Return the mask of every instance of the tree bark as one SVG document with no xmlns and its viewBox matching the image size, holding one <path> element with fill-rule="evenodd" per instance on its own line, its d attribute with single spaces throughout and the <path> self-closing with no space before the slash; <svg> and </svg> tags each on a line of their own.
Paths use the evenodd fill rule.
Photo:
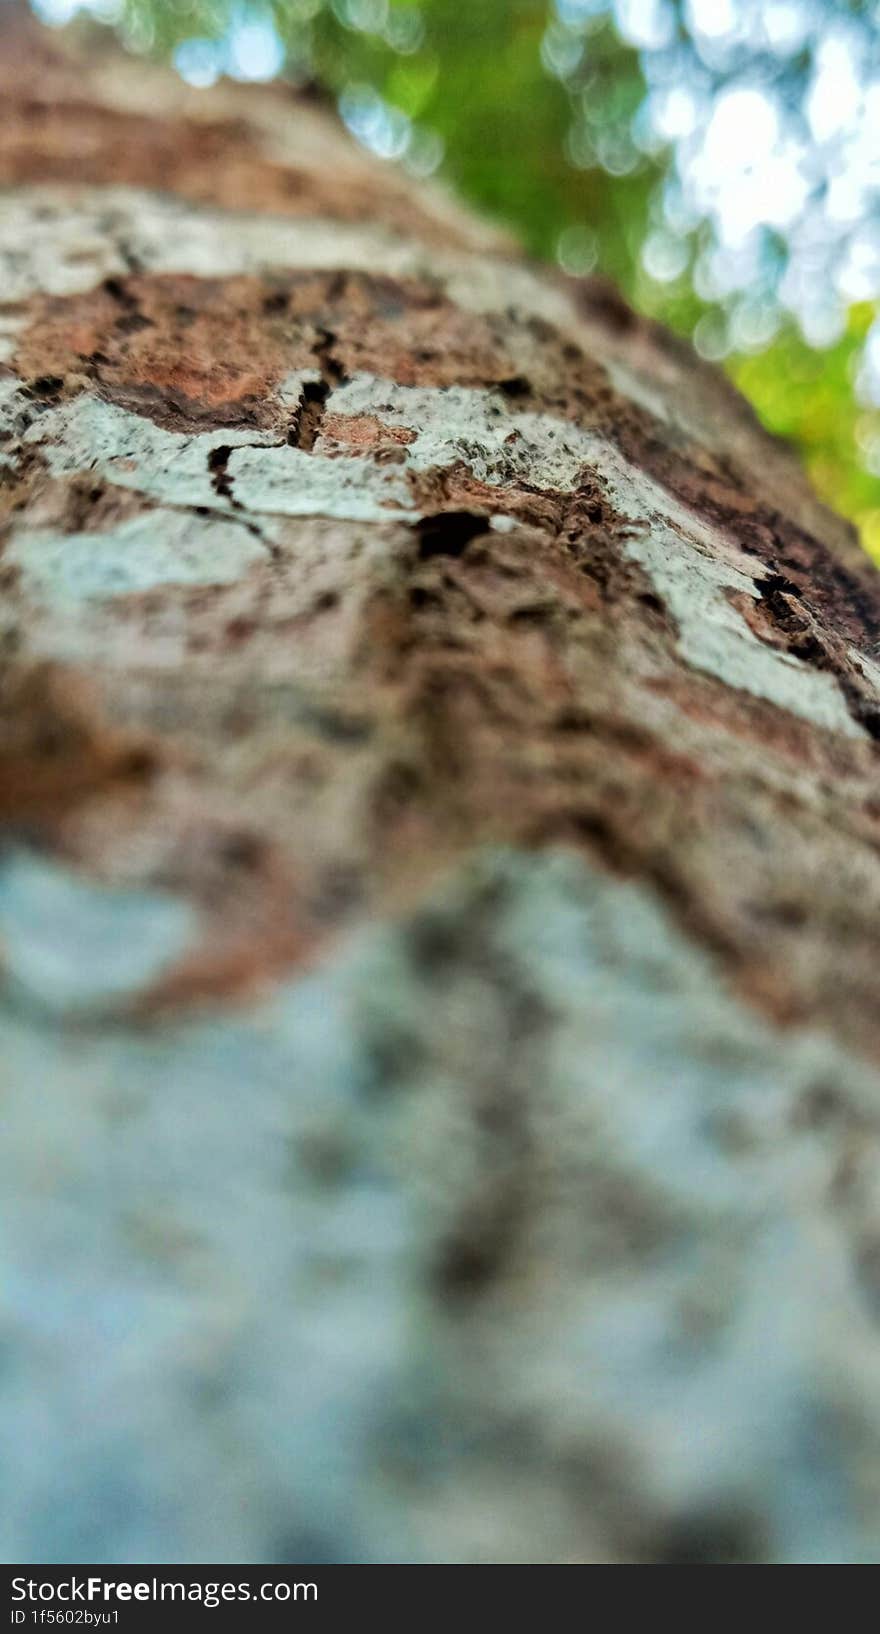
<svg viewBox="0 0 880 1634">
<path fill-rule="evenodd" d="M 38 33 L 5 5 L 0 70 L 0 821 L 0 1072 L 6 1129 L 3 1188 L 15 1258 L 2 1410 L 13 1491 L 5 1507 L 5 1558 L 33 1561 L 858 1562 L 880 1559 L 880 596 L 876 571 L 722 376 L 607 291 L 522 262 L 501 234 L 351 147 L 321 103 L 283 87 L 190 89 L 146 63 Z"/>
</svg>

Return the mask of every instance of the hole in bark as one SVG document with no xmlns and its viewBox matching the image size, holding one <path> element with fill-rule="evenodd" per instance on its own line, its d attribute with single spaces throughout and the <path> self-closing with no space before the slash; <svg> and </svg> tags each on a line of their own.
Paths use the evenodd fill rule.
<svg viewBox="0 0 880 1634">
<path fill-rule="evenodd" d="M 145 779 L 153 775 L 157 770 L 158 762 L 155 752 L 145 747 L 136 747 L 126 752 L 119 763 L 119 771 L 123 777 L 135 780 Z"/>
<path fill-rule="evenodd" d="M 855 706 L 854 714 L 867 733 L 876 741 L 880 741 L 880 711 L 870 706 Z"/>
<path fill-rule="evenodd" d="M 819 669 L 834 669 L 833 658 L 797 586 L 785 576 L 775 572 L 755 581 L 756 601 L 732 594 L 728 597 L 757 636 L 779 646 L 781 637 L 786 651 L 792 656 Z"/>
<path fill-rule="evenodd" d="M 319 594 L 315 599 L 312 609 L 314 613 L 319 613 L 331 611 L 339 605 L 340 598 L 338 593 L 332 590 L 328 590 Z"/>
<path fill-rule="evenodd" d="M 62 389 L 64 383 L 63 378 L 53 375 L 46 375 L 37 378 L 30 382 L 28 389 L 31 395 L 41 398 L 52 398 L 58 395 Z"/>
<path fill-rule="evenodd" d="M 261 837 L 246 831 L 239 831 L 222 837 L 218 847 L 221 861 L 231 868 L 243 871 L 253 871 L 262 862 L 266 847 Z"/>
<path fill-rule="evenodd" d="M 651 611 L 663 615 L 665 612 L 665 608 L 661 598 L 652 592 L 643 592 L 638 595 L 637 599 L 641 604 Z"/>
<path fill-rule="evenodd" d="M 527 377 L 520 375 L 515 375 L 499 382 L 499 389 L 507 397 L 513 399 L 521 398 L 529 395 L 531 391 L 531 384 Z"/>
<path fill-rule="evenodd" d="M 765 576 L 763 580 L 758 581 L 758 588 L 762 594 L 782 593 L 799 599 L 801 595 L 800 588 L 792 581 L 780 573 L 770 573 Z"/>
<path fill-rule="evenodd" d="M 590 733 L 593 729 L 593 722 L 589 715 L 582 709 L 572 705 L 564 708 L 560 711 L 554 722 L 555 730 L 565 733 Z"/>
<path fill-rule="evenodd" d="M 424 586 L 415 586 L 410 589 L 408 598 L 411 608 L 415 611 L 422 611 L 432 608 L 438 608 L 442 606 L 441 597 L 434 591 Z"/>
<path fill-rule="evenodd" d="M 489 523 L 487 516 L 467 511 L 447 511 L 428 516 L 417 523 L 415 530 L 419 537 L 419 558 L 424 561 L 438 556 L 461 557 L 471 540 L 487 532 Z"/>
</svg>

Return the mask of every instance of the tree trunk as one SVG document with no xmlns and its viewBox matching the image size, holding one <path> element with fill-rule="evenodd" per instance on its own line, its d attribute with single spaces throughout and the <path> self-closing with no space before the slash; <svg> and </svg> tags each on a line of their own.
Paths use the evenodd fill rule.
<svg viewBox="0 0 880 1634">
<path fill-rule="evenodd" d="M 4 1558 L 33 1561 L 860 1562 L 880 1559 L 880 596 L 876 571 L 722 377 L 606 291 L 522 263 L 504 239 L 435 192 L 353 149 L 322 105 L 282 87 L 191 90 L 149 64 L 35 33 L 7 4 L 0 76 L 0 645 L 3 1188 L 15 1254 L 2 1409 L 12 1493 L 5 1506 Z"/>
</svg>

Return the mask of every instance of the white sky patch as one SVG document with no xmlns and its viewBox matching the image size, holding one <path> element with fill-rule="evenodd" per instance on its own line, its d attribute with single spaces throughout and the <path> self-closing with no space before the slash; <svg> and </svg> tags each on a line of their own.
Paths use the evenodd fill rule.
<svg viewBox="0 0 880 1634">
<path fill-rule="evenodd" d="M 817 142 L 825 143 L 838 135 L 850 125 L 854 106 L 859 107 L 862 87 L 850 40 L 844 35 L 833 35 L 819 44 L 812 83 L 806 99 L 806 112 L 812 133 Z"/>
<path fill-rule="evenodd" d="M 30 0 L 32 8 L 41 21 L 53 27 L 63 27 L 73 20 L 80 12 L 86 11 L 100 21 L 111 24 L 120 22 L 126 0 Z"/>
<path fill-rule="evenodd" d="M 403 112 L 386 101 L 370 85 L 351 85 L 344 90 L 339 100 L 339 111 L 348 129 L 363 146 L 380 158 L 388 160 L 402 158 L 406 152 L 412 135 L 412 123 Z"/>
<path fill-rule="evenodd" d="M 675 27 L 674 14 L 668 0 L 616 0 L 615 11 L 618 27 L 623 38 L 636 48 L 658 49 L 670 43 L 674 35 Z"/>
<path fill-rule="evenodd" d="M 773 100 L 757 87 L 741 87 L 724 92 L 717 100 L 704 135 L 694 148 L 689 165 L 689 185 L 699 211 L 715 220 L 722 245 L 737 247 L 760 225 L 781 228 L 791 224 L 801 212 L 810 187 L 802 168 L 805 153 L 797 144 L 782 141 L 779 112 Z"/>
<path fill-rule="evenodd" d="M 176 70 L 187 83 L 197 87 L 210 87 L 224 73 L 237 80 L 256 82 L 273 80 L 281 71 L 285 60 L 285 47 L 271 14 L 253 8 L 239 7 L 233 13 L 228 29 L 222 37 L 193 37 L 183 41 L 174 49 L 173 60 Z"/>
<path fill-rule="evenodd" d="M 836 274 L 835 281 L 836 288 L 847 301 L 868 301 L 880 286 L 880 223 L 872 222 L 865 224 L 852 235 Z"/>
<path fill-rule="evenodd" d="M 180 43 L 174 50 L 173 61 L 175 69 L 188 84 L 198 88 L 207 88 L 215 83 L 223 71 L 223 53 L 221 43 L 217 40 L 205 38 L 192 38 Z"/>
<path fill-rule="evenodd" d="M 649 99 L 648 108 L 649 122 L 662 138 L 672 141 L 690 135 L 697 123 L 700 112 L 700 103 L 696 95 L 687 87 L 676 85 L 654 93 Z"/>
<path fill-rule="evenodd" d="M 253 8 L 241 7 L 235 13 L 230 27 L 223 40 L 225 70 L 233 78 L 249 81 L 269 81 L 279 74 L 284 64 L 285 48 L 273 19 L 268 12 L 261 13 Z"/>
<path fill-rule="evenodd" d="M 631 134 L 646 154 L 671 144 L 672 156 L 660 199 L 668 228 L 691 233 L 703 226 L 703 249 L 715 272 L 697 287 L 702 299 L 728 306 L 744 296 L 795 318 L 809 344 L 826 348 L 843 333 L 848 302 L 880 298 L 880 261 L 863 244 L 872 227 L 880 184 L 880 42 L 873 7 L 845 7 L 805 0 L 689 0 L 684 13 L 688 38 L 669 43 L 653 20 L 662 13 L 647 0 L 556 0 L 557 28 L 588 51 L 593 19 L 612 14 L 620 35 L 637 46 L 647 86 L 646 98 L 631 122 Z M 626 122 L 607 118 L 599 140 L 589 122 L 588 106 L 575 95 L 573 122 L 566 145 L 573 162 L 605 164 L 613 173 Z M 744 262 L 738 251 L 753 237 L 757 254 Z M 557 40 L 558 61 L 565 60 L 565 40 Z M 809 53 L 806 67 L 796 60 L 801 52 Z"/>
<path fill-rule="evenodd" d="M 733 0 L 688 0 L 687 14 L 690 25 L 696 35 L 709 39 L 721 39 L 734 33 L 737 22 L 737 11 Z"/>
<path fill-rule="evenodd" d="M 70 22 L 77 13 L 85 7 L 85 0 L 31 0 L 32 7 L 41 21 L 51 26 L 61 27 Z"/>
<path fill-rule="evenodd" d="M 764 37 L 771 50 L 783 57 L 791 55 L 801 48 L 810 31 L 811 20 L 810 9 L 798 0 L 773 0 L 762 5 L 761 15 Z"/>
</svg>

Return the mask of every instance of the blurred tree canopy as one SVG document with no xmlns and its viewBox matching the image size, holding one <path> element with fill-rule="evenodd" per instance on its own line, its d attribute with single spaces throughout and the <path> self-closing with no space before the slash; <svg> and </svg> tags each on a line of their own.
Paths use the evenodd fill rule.
<svg viewBox="0 0 880 1634">
<path fill-rule="evenodd" d="M 599 270 L 615 279 L 637 307 L 691 336 L 703 355 L 723 362 L 769 427 L 796 442 L 822 496 L 858 522 L 868 550 L 880 557 L 880 0 L 291 0 L 33 0 L 35 10 L 49 22 L 64 22 L 81 9 L 115 25 L 132 50 L 169 56 L 190 82 L 208 85 L 222 73 L 255 80 L 283 71 L 329 88 L 355 137 L 378 154 L 424 176 L 439 170 L 480 207 L 511 224 L 532 254 L 554 258 L 574 275 Z"/>
</svg>

